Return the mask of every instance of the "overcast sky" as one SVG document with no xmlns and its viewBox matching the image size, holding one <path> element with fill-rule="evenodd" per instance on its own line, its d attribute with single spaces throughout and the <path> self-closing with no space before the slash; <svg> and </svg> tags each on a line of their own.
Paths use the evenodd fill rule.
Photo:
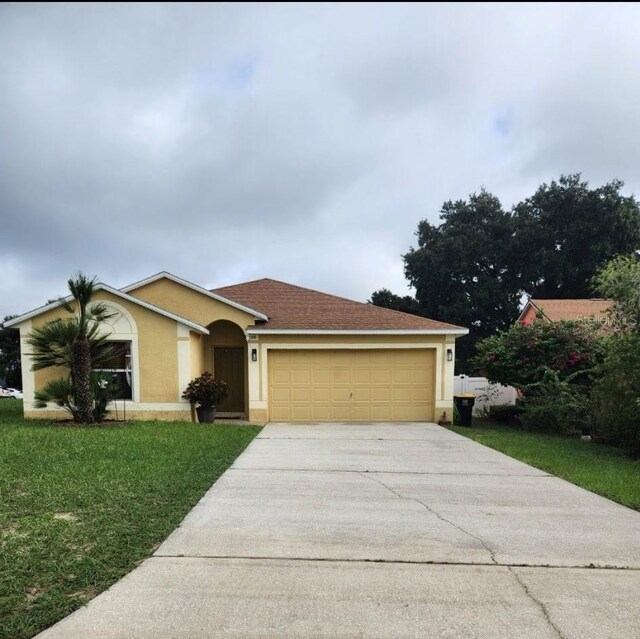
<svg viewBox="0 0 640 639">
<path fill-rule="evenodd" d="M 66 291 L 66 278 L 78 269 L 118 288 L 164 269 L 209 288 L 267 276 L 364 301 L 381 286 L 406 295 L 401 255 L 411 247 L 419 219 L 437 222 L 442 202 L 487 187 L 508 207 L 560 173 L 579 172 L 594 186 L 618 177 L 626 182 L 625 191 L 640 194 L 640 5 L 229 5 L 4 5 L 0 7 L 0 315 L 25 312 Z"/>
</svg>

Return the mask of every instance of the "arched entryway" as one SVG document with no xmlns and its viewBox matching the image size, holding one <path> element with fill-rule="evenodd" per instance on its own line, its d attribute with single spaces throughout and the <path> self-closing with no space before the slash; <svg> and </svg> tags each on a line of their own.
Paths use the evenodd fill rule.
<svg viewBox="0 0 640 639">
<path fill-rule="evenodd" d="M 210 332 L 208 340 L 209 344 L 209 351 L 208 355 L 211 359 L 213 376 L 224 381 L 229 385 L 229 397 L 217 407 L 219 417 L 229 417 L 242 418 L 247 415 L 247 379 L 248 373 L 246 337 L 243 330 L 236 324 L 227 320 L 219 320 L 207 326 Z"/>
</svg>

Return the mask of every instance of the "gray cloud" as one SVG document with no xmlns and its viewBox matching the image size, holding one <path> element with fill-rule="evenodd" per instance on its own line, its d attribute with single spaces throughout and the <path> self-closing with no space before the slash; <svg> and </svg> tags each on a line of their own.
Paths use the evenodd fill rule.
<svg viewBox="0 0 640 639">
<path fill-rule="evenodd" d="M 436 221 L 443 200 L 462 197 L 484 185 L 509 205 L 559 173 L 580 171 L 595 184 L 620 176 L 637 193 L 640 164 L 635 136 L 640 81 L 635 68 L 640 48 L 636 34 L 640 11 L 635 5 L 395 5 L 4 5 L 0 16 L 0 314 L 25 311 L 64 291 L 66 278 L 79 268 L 117 287 L 165 269 L 209 287 L 269 276 L 364 300 L 379 286 L 405 292 L 401 254 L 410 247 L 419 218 Z"/>
</svg>

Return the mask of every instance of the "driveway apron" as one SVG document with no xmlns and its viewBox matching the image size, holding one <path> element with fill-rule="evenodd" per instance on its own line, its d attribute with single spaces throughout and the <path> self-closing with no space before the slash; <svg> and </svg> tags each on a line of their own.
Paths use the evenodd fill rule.
<svg viewBox="0 0 640 639">
<path fill-rule="evenodd" d="M 621 639 L 640 636 L 640 514 L 433 424 L 273 424 L 268 425 L 159 548 L 154 556 L 86 606 L 39 635 L 43 639 L 285 638 L 362 637 L 502 638 Z"/>
</svg>

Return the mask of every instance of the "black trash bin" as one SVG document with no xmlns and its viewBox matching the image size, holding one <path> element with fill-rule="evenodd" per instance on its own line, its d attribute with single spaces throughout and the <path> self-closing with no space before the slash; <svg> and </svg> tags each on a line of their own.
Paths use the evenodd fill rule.
<svg viewBox="0 0 640 639">
<path fill-rule="evenodd" d="M 472 413 L 475 400 L 475 395 L 471 394 L 462 394 L 460 395 L 454 395 L 455 406 L 459 414 L 460 418 L 459 423 L 463 426 L 472 427 Z"/>
</svg>

